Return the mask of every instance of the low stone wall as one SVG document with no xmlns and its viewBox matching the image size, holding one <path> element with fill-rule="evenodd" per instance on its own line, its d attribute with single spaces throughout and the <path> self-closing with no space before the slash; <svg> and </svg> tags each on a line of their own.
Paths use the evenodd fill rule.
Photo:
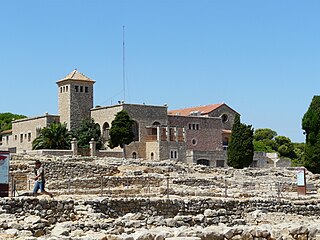
<svg viewBox="0 0 320 240">
<path fill-rule="evenodd" d="M 50 155 L 55 156 L 67 156 L 67 155 L 71 156 L 73 155 L 73 151 L 71 150 L 61 150 L 47 149 L 44 149 L 40 150 L 31 150 L 26 152 L 30 155 L 35 155 L 46 156 Z"/>
<path fill-rule="evenodd" d="M 290 214 L 295 214 L 303 216 L 318 216 L 320 213 L 320 204 L 319 200 L 309 201 L 293 202 L 273 200 L 263 200 L 259 199 L 245 200 L 222 199 L 202 198 L 186 199 L 176 198 L 172 199 L 162 198 L 112 198 L 102 197 L 92 200 L 77 201 L 73 200 L 61 200 L 41 199 L 30 197 L 21 197 L 17 198 L 4 198 L 0 199 L 0 208 L 2 213 L 24 215 L 35 215 L 50 221 L 58 222 L 72 220 L 73 214 L 77 215 L 77 206 L 82 205 L 87 209 L 92 209 L 91 211 L 98 213 L 102 213 L 111 218 L 116 218 L 121 217 L 129 213 L 140 213 L 145 216 L 161 216 L 168 218 L 178 216 L 195 216 L 202 213 L 206 218 L 210 220 L 210 224 L 217 224 L 221 222 L 232 225 L 235 219 L 243 219 L 244 214 L 258 210 L 266 212 L 272 212 Z M 197 223 L 189 221 L 190 226 Z"/>
<path fill-rule="evenodd" d="M 11 237 L 24 234 L 36 237 L 47 235 L 48 236 L 64 237 L 70 234 L 85 233 L 90 235 L 100 233 L 99 238 L 92 237 L 87 239 L 126 239 L 127 234 L 142 232 L 141 238 L 133 234 L 130 239 L 139 239 L 143 240 L 158 239 L 155 235 L 165 232 L 161 239 L 176 236 L 171 232 L 177 232 L 180 236 L 199 237 L 194 239 L 208 240 L 213 239 L 237 239 L 241 240 L 256 239 L 266 240 L 279 239 L 316 239 L 316 235 L 320 232 L 319 223 L 315 222 L 311 225 L 300 225 L 294 224 L 274 229 L 269 225 L 265 227 L 258 226 L 259 221 L 249 223 L 248 214 L 257 217 L 263 213 L 283 213 L 289 216 L 295 215 L 296 219 L 313 216 L 315 220 L 320 213 L 320 206 L 319 201 L 289 202 L 284 201 L 252 199 L 246 200 L 199 198 L 189 199 L 177 198 L 173 199 L 159 198 L 99 198 L 87 200 L 83 199 L 75 200 L 61 200 L 27 197 L 20 198 L 0 198 L 0 236 Z M 123 237 L 114 237 L 120 235 L 125 231 Z M 154 233 L 152 229 L 159 229 Z"/>
</svg>

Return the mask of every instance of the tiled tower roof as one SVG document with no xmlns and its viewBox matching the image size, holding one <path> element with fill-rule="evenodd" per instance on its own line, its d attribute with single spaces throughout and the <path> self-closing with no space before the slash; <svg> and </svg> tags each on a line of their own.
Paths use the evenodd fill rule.
<svg viewBox="0 0 320 240">
<path fill-rule="evenodd" d="M 64 81 L 71 80 L 81 81 L 90 82 L 94 83 L 95 81 L 93 80 L 81 73 L 76 69 L 74 70 L 65 77 L 62 79 L 56 82 L 59 83 L 60 83 Z"/>
</svg>

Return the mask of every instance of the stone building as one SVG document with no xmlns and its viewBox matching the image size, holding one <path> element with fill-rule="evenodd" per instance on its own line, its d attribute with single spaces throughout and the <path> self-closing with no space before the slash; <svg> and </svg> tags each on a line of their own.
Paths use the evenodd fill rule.
<svg viewBox="0 0 320 240">
<path fill-rule="evenodd" d="M 97 107 L 93 107 L 94 86 L 95 81 L 75 70 L 57 82 L 58 94 L 58 109 L 59 115 L 53 115 L 45 114 L 44 116 L 22 119 L 13 121 L 12 128 L 12 132 L 6 132 L 2 137 L 2 148 L 9 149 L 14 152 L 30 152 L 32 148 L 31 142 L 38 136 L 41 129 L 48 126 L 53 122 L 59 122 L 66 123 L 69 130 L 75 129 L 84 118 L 92 118 L 100 126 L 105 149 L 97 154 L 111 155 L 115 152 L 119 152 L 120 149 L 109 149 L 107 145 L 111 123 L 115 117 L 116 113 L 122 110 L 126 110 L 134 121 L 133 131 L 134 131 L 134 141 L 126 147 L 127 158 L 136 158 L 152 160 L 160 160 L 169 159 L 191 163 L 203 164 L 213 166 L 225 166 L 226 162 L 226 152 L 231 130 L 235 115 L 238 113 L 227 105 L 223 103 L 168 111 L 168 106 L 156 106 L 141 104 L 130 104 L 122 102 L 116 105 Z"/>
</svg>

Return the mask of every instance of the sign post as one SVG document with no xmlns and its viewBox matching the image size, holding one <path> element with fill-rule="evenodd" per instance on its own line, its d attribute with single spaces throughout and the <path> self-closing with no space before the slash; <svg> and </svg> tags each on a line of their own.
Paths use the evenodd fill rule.
<svg viewBox="0 0 320 240">
<path fill-rule="evenodd" d="M 302 195 L 306 195 L 306 173 L 305 168 L 298 168 L 297 175 L 297 193 Z"/>
<path fill-rule="evenodd" d="M 7 151 L 0 151 L 0 197 L 8 197 L 9 195 L 9 169 L 10 153 Z"/>
</svg>

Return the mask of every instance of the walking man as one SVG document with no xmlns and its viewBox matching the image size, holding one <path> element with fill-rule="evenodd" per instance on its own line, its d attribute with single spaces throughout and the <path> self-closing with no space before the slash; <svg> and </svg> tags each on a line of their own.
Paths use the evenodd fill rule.
<svg viewBox="0 0 320 240">
<path fill-rule="evenodd" d="M 46 194 L 50 196 L 51 197 L 53 197 L 53 194 L 46 191 L 45 188 L 45 182 L 44 169 L 41 165 L 41 163 L 38 159 L 37 161 L 36 159 L 34 172 L 35 174 L 35 179 L 34 177 L 35 183 L 33 192 L 33 196 L 36 196 L 39 189 L 41 194 Z"/>
</svg>

